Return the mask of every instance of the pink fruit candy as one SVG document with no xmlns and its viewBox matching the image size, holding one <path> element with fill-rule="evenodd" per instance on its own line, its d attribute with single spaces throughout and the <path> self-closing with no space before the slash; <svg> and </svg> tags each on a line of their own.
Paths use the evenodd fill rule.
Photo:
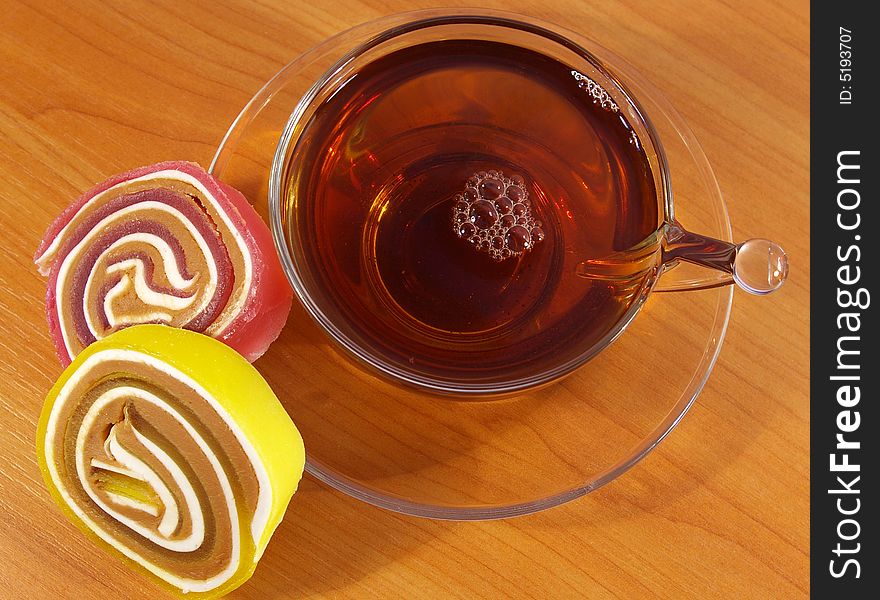
<svg viewBox="0 0 880 600">
<path fill-rule="evenodd" d="M 87 345 L 127 326 L 142 323 L 160 323 L 201 332 L 221 340 L 252 361 L 262 355 L 279 334 L 288 316 L 293 294 L 281 267 L 268 228 L 241 193 L 216 179 L 192 162 L 165 162 L 117 175 L 89 190 L 62 213 L 48 229 L 34 258 L 41 273 L 49 276 L 46 303 L 49 326 L 61 363 L 67 365 Z"/>
</svg>

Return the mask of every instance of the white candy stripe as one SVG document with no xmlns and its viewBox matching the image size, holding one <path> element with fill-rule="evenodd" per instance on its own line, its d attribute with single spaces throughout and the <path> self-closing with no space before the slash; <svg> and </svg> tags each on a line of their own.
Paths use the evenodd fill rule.
<svg viewBox="0 0 880 600">
<path fill-rule="evenodd" d="M 147 323 L 155 323 L 170 324 L 173 319 L 172 315 L 156 311 L 145 312 L 134 315 L 124 315 L 114 316 L 110 321 L 112 326 L 119 328 L 123 326 L 135 325 Z"/>
<path fill-rule="evenodd" d="M 136 473 L 130 470 L 93 457 L 90 462 L 91 467 L 120 474 L 138 480 L 144 481 L 142 477 Z M 105 445 L 105 449 L 109 454 L 109 445 Z"/>
<path fill-rule="evenodd" d="M 258 484 L 258 496 L 256 509 L 251 522 L 251 532 L 258 555 L 262 550 L 260 541 L 267 527 L 272 499 L 272 493 L 267 471 L 255 449 L 232 418 L 212 395 L 190 377 L 158 359 L 133 350 L 116 349 L 97 352 L 86 359 L 60 390 L 49 415 L 44 448 L 50 478 L 69 507 L 96 535 L 128 557 L 170 584 L 184 591 L 200 592 L 215 589 L 230 579 L 238 568 L 241 558 L 241 546 L 239 536 L 239 517 L 233 492 L 222 466 L 198 431 L 175 410 L 147 391 L 135 388 L 137 400 L 152 403 L 165 411 L 181 424 L 207 457 L 219 479 L 230 515 L 232 560 L 221 572 L 205 581 L 193 580 L 179 577 L 148 561 L 134 549 L 126 546 L 110 534 L 74 501 L 66 486 L 68 482 L 61 477 L 57 467 L 59 461 L 53 441 L 57 436 L 62 412 L 68 403 L 78 401 L 70 395 L 95 367 L 106 361 L 139 363 L 160 371 L 187 386 L 221 417 L 242 447 L 254 469 Z M 77 465 L 84 464 L 84 445 L 82 449 L 77 439 Z M 82 429 L 87 432 L 89 423 L 84 419 Z M 133 464 L 129 463 L 122 467 L 132 471 Z M 113 388 L 106 393 L 124 388 Z M 144 473 L 136 471 L 140 476 L 145 477 Z M 90 422 L 94 425 L 94 416 Z"/>
<path fill-rule="evenodd" d="M 158 517 L 160 511 L 158 507 L 147 503 L 141 502 L 125 496 L 106 491 L 103 493 L 116 504 L 122 506 L 136 509 L 146 513 L 154 517 Z"/>
<path fill-rule="evenodd" d="M 164 274 L 174 288 L 182 291 L 191 287 L 198 278 L 197 276 L 187 279 L 181 274 L 177 263 L 177 259 L 169 244 L 163 239 L 152 234 L 144 233 L 126 235 L 112 244 L 96 259 L 96 265 L 122 245 L 134 242 L 151 245 L 158 251 L 162 259 L 162 266 Z M 95 325 L 88 301 L 92 296 L 91 289 L 97 273 L 97 268 L 93 268 L 89 274 L 83 296 L 83 312 L 87 325 L 93 336 L 97 339 L 101 338 L 103 332 Z M 112 306 L 113 300 L 128 289 L 129 277 L 124 277 L 120 283 L 125 282 L 124 288 L 119 288 L 119 283 L 109 291 L 103 302 L 103 306 L 111 327 L 115 327 L 119 324 L 118 319 L 109 317 L 114 312 Z M 169 323 L 172 318 L 168 314 L 166 319 L 153 319 Z M 107 273 L 115 266 L 111 265 Z"/>
<path fill-rule="evenodd" d="M 120 188 L 141 182 L 162 179 L 175 179 L 193 186 L 210 203 L 234 238 L 235 243 L 243 257 L 244 267 L 242 292 L 238 298 L 233 299 L 216 322 L 205 332 L 211 335 L 222 332 L 238 314 L 241 307 L 249 296 L 253 277 L 251 256 L 249 248 L 224 208 L 199 180 L 188 174 L 175 169 L 169 169 L 152 173 L 120 183 L 96 195 L 87 201 L 79 210 L 84 210 L 99 202 L 107 195 L 115 194 Z M 46 250 L 36 261 L 42 273 L 46 273 L 62 241 L 70 226 L 69 222 L 62 229 Z"/>
<path fill-rule="evenodd" d="M 158 532 L 166 539 L 171 537 L 181 524 L 180 510 L 172 492 L 157 473 L 131 453 L 127 452 L 119 443 L 115 436 L 116 425 L 111 428 L 110 441 L 113 456 L 117 461 L 142 475 L 144 479 L 158 495 L 163 506 L 162 517 L 157 528 Z M 192 486 L 182 475 L 179 468 L 171 471 L 173 481 L 184 491 L 187 507 L 187 513 L 196 518 L 201 518 L 203 515 L 201 506 L 197 499 L 192 503 L 186 491 L 192 492 Z M 176 551 L 190 551 L 198 548 L 204 540 L 204 524 L 195 534 L 186 540 L 191 543 L 186 546 L 187 550 L 177 547 Z M 137 439 L 143 443 L 145 439 L 132 427 Z M 148 537 L 153 538 L 152 533 L 147 529 Z M 158 458 L 152 448 L 147 449 Z M 164 467 L 166 462 L 160 459 Z M 87 482 L 80 480 L 86 486 Z"/>
<path fill-rule="evenodd" d="M 111 253 L 124 244 L 132 242 L 137 242 L 144 245 L 149 245 L 157 250 L 162 259 L 162 270 L 172 287 L 178 290 L 185 290 L 191 288 L 197 277 L 185 278 L 180 271 L 176 256 L 173 250 L 166 240 L 154 234 L 143 232 L 138 232 L 133 234 L 126 235 L 115 242 L 100 256 L 103 257 Z M 112 272 L 120 263 L 110 265 L 107 271 Z"/>
<path fill-rule="evenodd" d="M 135 500 L 129 497 L 113 493 L 105 490 L 104 494 L 109 498 L 119 505 L 137 509 L 153 516 L 159 516 L 159 508 L 151 504 Z M 96 458 L 91 458 L 90 463 L 91 467 L 119 474 L 136 480 L 145 481 L 142 477 L 133 471 L 117 465 L 106 462 Z M 109 455 L 109 439 L 105 445 L 105 450 Z"/>
<path fill-rule="evenodd" d="M 199 247 L 208 268 L 208 280 L 203 284 L 206 289 L 202 296 L 202 301 L 195 311 L 196 315 L 205 308 L 212 298 L 217 285 L 218 276 L 216 264 L 210 259 L 211 253 L 208 245 L 191 222 L 179 211 L 163 203 L 152 201 L 145 201 L 131 205 L 104 218 L 65 256 L 58 270 L 58 277 L 56 283 L 56 310 L 59 322 L 59 326 L 68 355 L 73 358 L 74 354 L 71 348 L 64 316 L 63 306 L 64 290 L 70 272 L 74 267 L 80 254 L 86 250 L 91 243 L 116 221 L 123 222 L 130 219 L 132 214 L 142 210 L 155 210 L 167 213 L 172 218 L 184 225 Z M 98 261 L 107 253 L 124 243 L 152 244 L 153 235 L 139 232 L 123 236 L 98 257 Z M 84 313 L 87 317 L 87 323 L 96 338 L 100 338 L 92 323 L 88 321 L 89 310 L 87 304 L 88 292 L 95 276 L 94 268 L 89 275 L 82 300 Z M 161 252 L 162 248 L 156 248 Z"/>
<path fill-rule="evenodd" d="M 197 549 L 204 540 L 204 525 L 202 509 L 199 502 L 191 503 L 187 488 L 194 494 L 192 486 L 180 472 L 180 478 L 172 471 L 172 477 L 177 485 L 182 489 L 187 500 L 187 511 L 193 521 L 193 530 L 187 538 L 176 540 L 168 539 L 179 526 L 179 509 L 173 494 L 158 474 L 145 463 L 123 448 L 116 438 L 116 424 L 111 428 L 108 440 L 111 457 L 124 468 L 137 473 L 140 479 L 148 483 L 160 498 L 164 508 L 157 535 L 150 529 L 118 512 L 101 499 L 89 482 L 84 453 L 84 448 L 88 435 L 93 432 L 95 419 L 107 405 L 122 398 L 135 398 L 165 408 L 161 400 L 148 392 L 133 387 L 123 386 L 109 390 L 96 399 L 87 412 L 77 433 L 76 450 L 76 464 L 80 485 L 94 502 L 111 517 L 160 546 L 176 552 L 188 552 Z"/>
<path fill-rule="evenodd" d="M 124 260 L 109 266 L 105 271 L 109 274 L 134 270 L 134 277 L 135 293 L 144 304 L 166 308 L 170 310 L 183 310 L 189 307 L 195 300 L 195 296 L 180 297 L 157 292 L 150 288 L 146 278 L 146 267 L 143 261 L 138 258 Z"/>
<path fill-rule="evenodd" d="M 103 303 L 104 312 L 110 327 L 116 330 L 122 326 L 146 323 L 159 322 L 170 324 L 174 318 L 171 314 L 159 311 L 153 311 L 137 314 L 117 314 L 113 306 L 115 300 L 129 289 L 131 285 L 131 279 L 126 274 L 108 292 L 105 297 Z M 95 337 L 99 338 L 103 336 L 95 329 L 91 314 L 86 312 L 86 319 L 89 327 Z"/>
</svg>

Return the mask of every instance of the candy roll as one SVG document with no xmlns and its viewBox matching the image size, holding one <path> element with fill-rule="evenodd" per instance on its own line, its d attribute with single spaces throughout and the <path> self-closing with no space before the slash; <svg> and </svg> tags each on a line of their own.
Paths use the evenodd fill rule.
<svg viewBox="0 0 880 600">
<path fill-rule="evenodd" d="M 290 309 L 292 293 L 278 259 L 270 232 L 244 197 L 237 191 L 219 181 L 191 162 L 165 162 L 118 175 L 88 191 L 57 218 L 47 231 L 34 259 L 41 273 L 49 276 L 46 304 L 49 327 L 61 362 L 65 365 L 91 343 L 125 327 L 141 323 L 158 323 L 205 333 L 230 345 L 251 361 L 259 357 L 281 331 Z"/>
<path fill-rule="evenodd" d="M 266 382 L 248 362 L 224 344 L 201 334 L 159 325 L 137 325 L 112 334 L 82 350 L 49 392 L 38 427 L 37 448 L 39 463 L 51 495 L 68 517 L 98 544 L 169 589 L 188 594 L 186 598 L 214 598 L 231 591 L 249 578 L 297 487 L 305 463 L 301 436 Z"/>
</svg>

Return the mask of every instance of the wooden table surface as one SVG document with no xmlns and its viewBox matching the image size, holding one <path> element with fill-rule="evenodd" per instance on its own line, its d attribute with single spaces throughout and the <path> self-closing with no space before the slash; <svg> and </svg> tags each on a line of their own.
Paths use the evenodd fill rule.
<svg viewBox="0 0 880 600">
<path fill-rule="evenodd" d="M 760 300 L 737 292 L 728 335 L 717 368 L 695 406 L 661 447 L 617 481 L 584 498 L 544 513 L 502 522 L 452 523 L 405 517 L 365 505 L 306 477 L 254 578 L 232 598 L 446 598 L 791 598 L 808 596 L 808 552 L 809 76 L 809 7 L 807 2 L 506 0 L 487 4 L 539 17 L 585 33 L 626 58 L 661 87 L 693 127 L 711 162 L 728 203 L 736 239 L 759 235 L 779 241 L 790 253 L 791 280 L 774 296 Z M 45 325 L 43 305 L 45 282 L 32 266 L 32 255 L 45 226 L 77 193 L 113 173 L 173 157 L 208 163 L 226 127 L 255 90 L 289 59 L 337 31 L 384 14 L 432 5 L 424 0 L 338 0 L 334 3 L 267 0 L 125 2 L 81 0 L 69 3 L 5 0 L 0 7 L 0 249 L 0 454 L 0 598 L 158 598 L 162 593 L 90 544 L 55 508 L 42 484 L 32 447 L 41 400 L 60 372 Z"/>
</svg>

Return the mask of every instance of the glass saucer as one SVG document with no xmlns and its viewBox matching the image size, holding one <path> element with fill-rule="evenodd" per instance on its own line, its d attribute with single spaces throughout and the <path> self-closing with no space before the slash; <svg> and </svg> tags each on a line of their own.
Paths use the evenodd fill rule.
<svg viewBox="0 0 880 600">
<path fill-rule="evenodd" d="M 718 356 L 730 314 L 733 287 L 711 287 L 716 273 L 681 263 L 663 275 L 654 292 L 704 288 L 684 293 L 652 293 L 641 311 L 619 339 L 566 379 L 541 389 L 502 399 L 460 401 L 404 389 L 363 370 L 343 354 L 297 302 L 285 329 L 264 357 L 256 363 L 300 429 L 307 447 L 307 472 L 333 487 L 372 504 L 407 514 L 442 519 L 492 519 L 532 513 L 580 497 L 618 477 L 653 449 L 679 422 L 704 386 Z M 353 28 L 325 41 L 285 66 L 253 97 L 227 131 L 209 170 L 250 198 L 267 223 L 269 174 L 279 137 L 298 100 L 341 57 L 376 34 L 412 20 L 448 15 L 449 11 L 433 10 L 391 16 Z M 728 242 L 731 238 L 729 218 L 711 167 L 686 123 L 654 87 L 620 58 L 580 35 L 533 19 L 490 10 L 480 13 L 517 19 L 558 32 L 595 55 L 623 79 L 645 108 L 663 142 L 671 173 L 677 219 L 693 230 Z"/>
</svg>

